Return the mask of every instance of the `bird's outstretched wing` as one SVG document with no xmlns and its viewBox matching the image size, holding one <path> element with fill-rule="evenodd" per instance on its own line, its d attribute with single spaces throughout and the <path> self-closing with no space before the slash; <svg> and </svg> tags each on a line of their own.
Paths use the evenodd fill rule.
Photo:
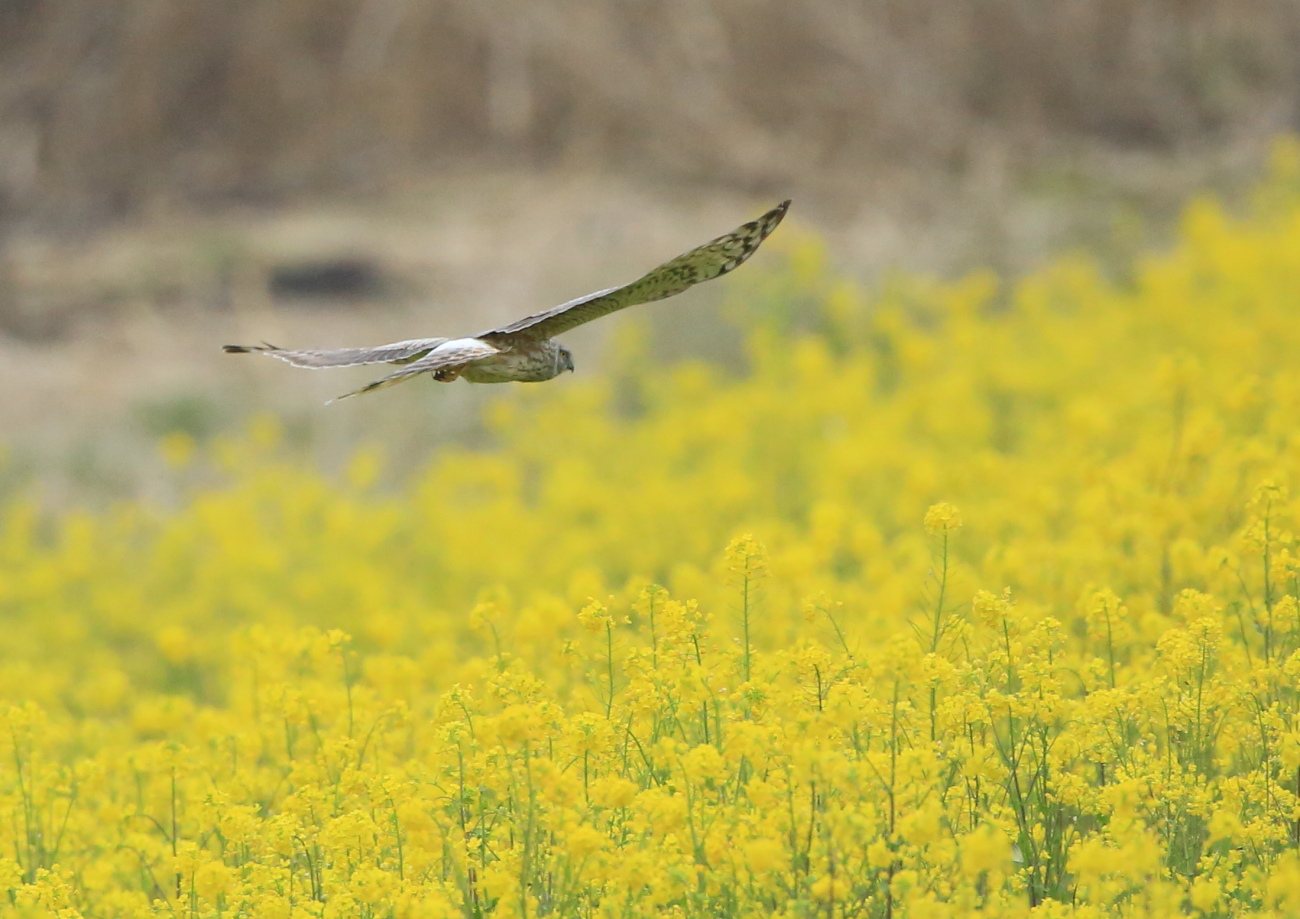
<svg viewBox="0 0 1300 919">
<path fill-rule="evenodd" d="M 331 402 L 394 385 L 424 373 L 443 371 L 458 373 L 466 364 L 501 353 L 501 349 L 476 339 L 463 339 L 442 346 L 418 359 L 410 362 L 405 367 L 367 385 L 338 397 Z"/>
<path fill-rule="evenodd" d="M 540 340 L 550 338 L 620 309 L 673 296 L 696 284 L 718 277 L 732 270 L 745 261 L 782 220 L 790 204 L 787 200 L 757 219 L 742 225 L 734 231 L 668 261 L 628 285 L 596 292 L 481 334 L 480 338 L 491 341 L 495 338 L 522 335 Z"/>
<path fill-rule="evenodd" d="M 430 353 L 433 349 L 450 340 L 446 338 L 435 338 L 403 341 L 371 348 L 352 348 L 328 350 L 287 350 L 265 343 L 255 346 L 225 345 L 223 350 L 228 353 L 263 353 L 299 367 L 314 369 L 340 367 L 384 362 L 400 364 L 415 361 Z"/>
</svg>

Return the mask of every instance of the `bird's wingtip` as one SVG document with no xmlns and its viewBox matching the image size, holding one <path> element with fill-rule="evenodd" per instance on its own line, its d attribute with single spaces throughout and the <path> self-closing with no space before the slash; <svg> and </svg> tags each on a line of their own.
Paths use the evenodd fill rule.
<svg viewBox="0 0 1300 919">
<path fill-rule="evenodd" d="M 770 234 L 785 217 L 791 203 L 791 199 L 786 199 L 763 215 L 754 222 L 754 226 L 759 227 L 763 238 Z"/>
<path fill-rule="evenodd" d="M 229 344 L 223 346 L 223 351 L 227 353 L 277 352 L 284 350 L 268 342 L 264 341 L 259 345 L 249 346 Z"/>
<path fill-rule="evenodd" d="M 328 400 L 324 403 L 327 406 L 334 404 L 369 391 L 375 387 L 368 386 L 335 397 Z"/>
</svg>

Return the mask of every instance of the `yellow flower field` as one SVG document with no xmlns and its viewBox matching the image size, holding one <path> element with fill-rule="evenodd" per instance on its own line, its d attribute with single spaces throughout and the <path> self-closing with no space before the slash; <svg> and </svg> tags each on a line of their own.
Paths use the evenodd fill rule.
<svg viewBox="0 0 1300 919">
<path fill-rule="evenodd" d="M 1300 914 L 1300 566 L 1295 534 L 1300 467 L 1300 146 L 1283 145 L 1249 215 L 1232 217 L 1208 200 L 1189 205 L 1176 246 L 1107 275 L 1085 259 L 1062 259 L 1010 287 L 982 274 L 949 284 L 899 277 L 870 295 L 828 273 L 816 243 L 791 234 L 727 284 L 750 333 L 744 374 L 700 364 L 663 368 L 629 337 L 610 375 L 506 392 L 492 414 L 493 447 L 439 453 L 413 475 L 385 472 L 381 453 L 361 450 L 343 475 L 313 472 L 263 419 L 242 439 L 197 448 L 177 435 L 163 444 L 183 499 L 175 509 L 129 503 L 104 512 L 55 514 L 16 500 L 0 522 L 0 916 L 590 917 L 1293 916 Z"/>
</svg>

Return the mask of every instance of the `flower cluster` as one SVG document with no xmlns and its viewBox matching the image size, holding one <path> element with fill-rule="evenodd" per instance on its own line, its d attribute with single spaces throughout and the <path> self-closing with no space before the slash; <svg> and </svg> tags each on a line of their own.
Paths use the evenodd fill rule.
<svg viewBox="0 0 1300 919">
<path fill-rule="evenodd" d="M 0 916 L 171 917 L 915 917 L 1290 916 L 1300 911 L 1300 556 L 1296 544 L 1300 354 L 1300 151 L 1285 145 L 1251 215 L 1231 218 L 1208 200 L 1189 206 L 1178 244 L 1113 280 L 1083 259 L 1062 260 L 1011 286 L 981 274 L 949 285 L 902 279 L 872 295 L 829 275 L 814 241 L 794 241 L 782 270 L 738 274 L 750 369 L 738 377 L 699 363 L 653 372 L 639 359 L 593 383 L 522 390 L 492 407 L 493 446 L 440 453 L 409 480 L 395 483 L 372 452 L 337 480 L 296 459 L 267 420 L 242 440 L 195 446 L 174 435 L 164 445 L 185 502 L 164 514 L 144 504 L 58 514 L 11 500 L 0 524 Z"/>
</svg>

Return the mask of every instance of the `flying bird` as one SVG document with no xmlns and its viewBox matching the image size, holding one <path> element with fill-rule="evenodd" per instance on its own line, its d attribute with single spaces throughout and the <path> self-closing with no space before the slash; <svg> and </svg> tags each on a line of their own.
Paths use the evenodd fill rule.
<svg viewBox="0 0 1300 919">
<path fill-rule="evenodd" d="M 462 378 L 473 383 L 542 382 L 574 369 L 572 353 L 553 337 L 623 308 L 671 297 L 695 285 L 726 274 L 745 261 L 782 220 L 791 202 L 787 200 L 757 219 L 662 264 L 629 284 L 596 292 L 471 337 L 414 339 L 375 347 L 326 350 L 287 350 L 268 344 L 223 346 L 227 353 L 263 353 L 299 367 L 318 369 L 377 363 L 401 365 L 399 370 L 339 398 L 370 392 L 428 373 L 436 381 L 449 382 Z"/>
</svg>

